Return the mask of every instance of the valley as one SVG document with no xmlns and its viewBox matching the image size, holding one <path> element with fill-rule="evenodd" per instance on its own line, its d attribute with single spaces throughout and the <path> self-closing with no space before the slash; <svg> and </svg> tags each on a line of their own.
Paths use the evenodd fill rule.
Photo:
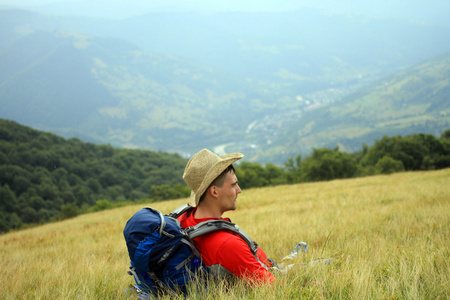
<svg viewBox="0 0 450 300">
<path fill-rule="evenodd" d="M 66 138 L 77 137 L 84 141 L 126 148 L 174 152 L 186 157 L 202 148 L 209 148 L 227 152 L 244 152 L 248 161 L 281 163 L 291 156 L 310 153 L 313 147 L 339 147 L 350 152 L 385 135 L 404 135 L 419 132 L 440 135 L 448 126 L 448 71 L 449 29 L 409 22 L 304 9 L 288 13 L 264 14 L 233 13 L 212 15 L 155 13 L 119 21 L 78 17 L 66 18 L 17 10 L 0 10 L 0 16 L 4 22 L 0 47 L 0 116 L 40 130 L 50 131 Z M 398 81 L 389 80 L 402 75 Z"/>
</svg>

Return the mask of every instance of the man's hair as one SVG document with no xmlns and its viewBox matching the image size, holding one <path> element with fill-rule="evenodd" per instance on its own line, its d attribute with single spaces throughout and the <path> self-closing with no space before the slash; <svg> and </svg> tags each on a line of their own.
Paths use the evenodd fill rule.
<svg viewBox="0 0 450 300">
<path fill-rule="evenodd" d="M 199 203 L 201 203 L 202 202 L 208 190 L 213 186 L 222 187 L 225 181 L 227 173 L 230 172 L 231 172 L 235 173 L 235 169 L 233 165 L 229 165 L 218 177 L 215 178 L 205 191 L 201 197 L 200 196 Z"/>
</svg>

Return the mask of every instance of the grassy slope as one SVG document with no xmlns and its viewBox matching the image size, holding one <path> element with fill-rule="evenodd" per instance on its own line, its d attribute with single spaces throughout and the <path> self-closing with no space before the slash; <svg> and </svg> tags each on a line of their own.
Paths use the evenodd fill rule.
<svg viewBox="0 0 450 300">
<path fill-rule="evenodd" d="M 449 283 L 450 189 L 450 169 L 440 171 L 407 173 L 365 178 L 247 190 L 239 196 L 238 210 L 227 215 L 257 241 L 270 257 L 279 259 L 286 255 L 297 242 L 306 241 L 311 249 L 308 254 L 298 258 L 300 263 L 321 257 L 334 257 L 338 262 L 326 267 L 296 267 L 285 275 L 276 275 L 283 284 L 255 289 L 238 286 L 226 294 L 219 288 L 210 290 L 197 298 L 218 299 L 224 298 L 231 299 L 249 298 L 258 299 L 324 298 L 383 299 L 415 298 L 444 299 L 450 297 Z M 0 286 L 4 299 L 40 299 L 107 298 L 111 299 L 128 298 L 124 291 L 132 280 L 126 273 L 128 261 L 122 230 L 129 217 L 142 206 L 138 205 L 86 215 L 62 222 L 0 236 L 1 269 Z M 155 208 L 167 213 L 187 200 L 183 199 L 153 204 Z"/>
</svg>

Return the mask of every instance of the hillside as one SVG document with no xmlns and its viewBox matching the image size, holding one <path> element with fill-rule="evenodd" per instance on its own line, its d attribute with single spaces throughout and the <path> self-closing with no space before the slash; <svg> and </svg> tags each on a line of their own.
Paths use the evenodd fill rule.
<svg viewBox="0 0 450 300">
<path fill-rule="evenodd" d="M 178 155 L 151 151 L 118 149 L 107 145 L 97 145 L 86 143 L 74 138 L 67 140 L 53 134 L 38 131 L 14 122 L 0 119 L 0 232 L 5 232 L 11 229 L 17 229 L 27 225 L 43 223 L 75 216 L 79 213 L 106 208 L 113 204 L 152 198 L 155 201 L 158 196 L 154 193 L 158 187 L 164 192 L 164 187 L 171 188 L 172 197 L 165 193 L 165 199 L 189 195 L 190 191 L 183 185 L 182 174 L 187 160 Z"/>
<path fill-rule="evenodd" d="M 283 283 L 265 288 L 251 289 L 240 286 L 225 290 L 211 284 L 208 289 L 193 299 L 329 299 L 333 298 L 362 299 L 372 298 L 381 299 L 444 299 L 448 298 L 448 257 L 450 226 L 448 215 L 450 208 L 450 169 L 438 171 L 398 173 L 394 175 L 246 190 L 238 197 L 238 210 L 227 215 L 251 236 L 269 256 L 278 260 L 288 254 L 296 243 L 303 241 L 309 244 L 309 252 L 294 262 L 305 263 L 315 258 L 330 257 L 338 260 L 328 267 L 297 265 L 286 274 L 274 274 Z M 27 230 L 0 235 L 2 254 L 0 280 L 0 288 L 5 299 L 64 299 L 71 298 L 94 299 L 136 299 L 124 292 L 134 280 L 126 272 L 130 263 L 122 233 L 127 220 L 145 204 L 122 208 L 85 215 L 72 219 Z M 148 204 L 166 213 L 185 203 L 187 199 Z"/>
<path fill-rule="evenodd" d="M 128 148 L 155 149 L 188 153 L 206 140 L 209 145 L 224 143 L 233 135 L 242 136 L 239 129 L 248 125 L 248 118 L 255 119 L 260 115 L 265 115 L 276 106 L 267 95 L 260 97 L 260 92 L 250 87 L 244 88 L 243 84 L 233 78 L 170 56 L 143 52 L 125 41 L 40 31 L 27 35 L 4 49 L 0 54 L 0 102 L 2 106 L 0 117 L 12 119 L 29 126 L 57 133 L 66 137 L 76 136 L 86 141 L 109 144 Z M 287 107 L 296 100 L 283 100 L 277 103 Z M 223 134 L 221 128 L 230 128 Z M 248 106 L 255 108 L 247 111 Z"/>
<path fill-rule="evenodd" d="M 313 147 L 318 148 L 323 147 L 332 148 L 339 146 L 342 151 L 354 152 L 360 150 L 363 143 L 371 145 L 385 135 L 409 135 L 419 132 L 430 133 L 438 136 L 450 127 L 450 53 L 448 53 L 384 78 L 344 98 L 341 102 L 300 114 L 289 122 L 283 124 L 285 128 L 277 132 L 277 137 L 272 138 L 274 146 L 270 145 L 264 146 L 262 151 L 256 151 L 253 160 L 258 161 L 278 161 L 288 153 L 292 156 L 296 153 L 308 154 Z"/>
</svg>

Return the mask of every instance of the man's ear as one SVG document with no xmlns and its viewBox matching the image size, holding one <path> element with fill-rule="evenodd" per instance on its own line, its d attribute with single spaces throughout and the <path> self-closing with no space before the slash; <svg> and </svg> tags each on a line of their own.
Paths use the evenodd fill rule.
<svg viewBox="0 0 450 300">
<path fill-rule="evenodd" d="M 209 195 L 215 198 L 217 198 L 218 194 L 217 187 L 213 185 L 214 186 L 210 186 L 208 189 L 208 193 L 211 194 Z"/>
</svg>

